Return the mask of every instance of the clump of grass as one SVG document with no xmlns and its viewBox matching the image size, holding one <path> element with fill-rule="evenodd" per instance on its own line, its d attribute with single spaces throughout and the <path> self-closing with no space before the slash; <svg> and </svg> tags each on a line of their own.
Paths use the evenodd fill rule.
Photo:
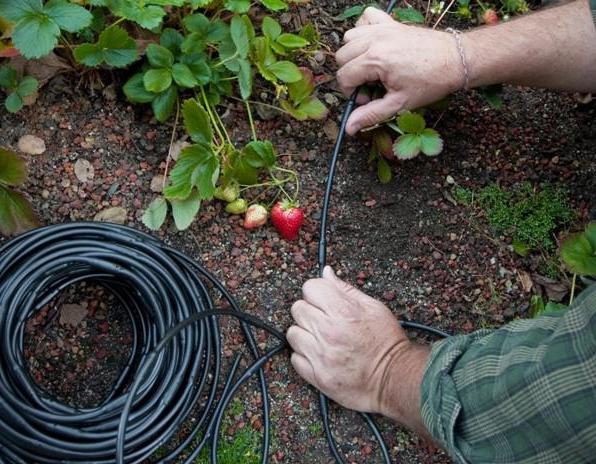
<svg viewBox="0 0 596 464">
<path fill-rule="evenodd" d="M 521 252 L 531 249 L 542 249 L 550 252 L 555 249 L 554 233 L 560 228 L 570 224 L 574 218 L 574 214 L 570 207 L 568 196 L 565 190 L 546 184 L 539 188 L 532 186 L 529 182 L 525 182 L 510 190 L 505 190 L 495 184 L 489 185 L 476 192 L 460 187 L 454 188 L 453 195 L 457 202 L 469 206 L 476 206 L 483 210 L 490 225 L 497 233 L 511 237 L 515 248 Z"/>
</svg>

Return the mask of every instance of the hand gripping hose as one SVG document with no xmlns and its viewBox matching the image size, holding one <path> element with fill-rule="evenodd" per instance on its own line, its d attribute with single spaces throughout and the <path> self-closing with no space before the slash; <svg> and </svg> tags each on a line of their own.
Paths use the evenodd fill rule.
<svg viewBox="0 0 596 464">
<path fill-rule="evenodd" d="M 267 464 L 270 444 L 270 408 L 267 384 L 263 368 L 267 361 L 287 347 L 285 335 L 269 324 L 244 312 L 219 280 L 198 263 L 144 233 L 120 225 L 99 223 L 70 223 L 39 228 L 21 235 L 0 247 L 0 463 L 142 463 L 170 443 L 191 416 L 195 419 L 190 432 L 160 459 L 160 463 L 182 462 L 191 464 L 207 445 L 210 449 L 210 462 L 217 463 L 218 437 L 226 408 L 242 385 L 256 374 L 262 398 L 263 426 L 261 462 Z M 25 322 L 68 287 L 82 281 L 101 285 L 113 294 L 127 313 L 132 327 L 132 346 L 126 365 L 101 403 L 95 407 L 77 408 L 60 403 L 42 392 L 30 375 L 23 352 Z M 355 104 L 357 90 L 346 105 L 331 159 L 322 212 L 318 260 L 321 274 L 326 262 L 326 241 L 328 212 L 337 162 L 345 134 L 347 120 Z M 241 368 L 241 354 L 237 356 L 224 374 L 219 320 L 222 316 L 239 320 L 251 358 Z M 328 399 L 320 393 L 320 406 L 325 434 L 336 463 L 345 464 L 331 431 Z M 389 452 L 377 425 L 369 414 L 361 413 L 362 417 L 379 443 L 384 462 L 390 463 Z M 277 342 L 265 351 L 258 349 L 253 332 L 254 328 L 264 330 Z M 403 320 L 401 326 L 441 337 L 449 336 L 442 330 Z M 396 0 L 392 0 L 387 10 L 391 12 Z"/>
</svg>

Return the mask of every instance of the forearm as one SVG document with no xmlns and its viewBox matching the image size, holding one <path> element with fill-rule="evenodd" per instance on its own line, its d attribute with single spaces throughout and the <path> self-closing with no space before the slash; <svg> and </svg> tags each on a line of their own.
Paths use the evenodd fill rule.
<svg viewBox="0 0 596 464">
<path fill-rule="evenodd" d="M 423 423 L 420 410 L 421 404 L 421 386 L 424 373 L 430 353 L 430 347 L 410 343 L 404 352 L 395 354 L 382 380 L 381 396 L 379 400 L 380 408 L 379 412 L 423 436 L 429 438 L 430 436 Z"/>
<path fill-rule="evenodd" d="M 485 27 L 465 33 L 462 38 L 470 75 L 470 87 L 474 87 L 499 83 L 517 84 L 538 87 L 586 92 L 596 92 L 596 31 L 588 4 L 586 0 L 577 0 L 494 26 Z"/>
</svg>

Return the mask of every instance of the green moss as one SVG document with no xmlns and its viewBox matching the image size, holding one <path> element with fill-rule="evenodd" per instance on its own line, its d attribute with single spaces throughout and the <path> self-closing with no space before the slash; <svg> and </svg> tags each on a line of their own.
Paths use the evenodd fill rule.
<svg viewBox="0 0 596 464">
<path fill-rule="evenodd" d="M 554 234 L 558 229 L 571 223 L 575 215 L 570 208 L 567 193 L 563 190 L 546 184 L 539 189 L 526 182 L 514 189 L 506 191 L 495 184 L 490 185 L 482 189 L 476 196 L 476 201 L 479 207 L 483 209 L 491 226 L 498 233 L 510 236 L 514 242 L 525 244 L 532 249 L 543 249 L 549 251 L 553 251 L 555 247 Z"/>
<path fill-rule="evenodd" d="M 229 438 L 221 436 L 218 445 L 218 464 L 258 464 L 260 461 L 260 434 L 252 429 L 248 425 L 238 430 L 234 436 Z M 210 464 L 210 450 L 206 447 L 195 460 L 195 464 Z"/>
</svg>

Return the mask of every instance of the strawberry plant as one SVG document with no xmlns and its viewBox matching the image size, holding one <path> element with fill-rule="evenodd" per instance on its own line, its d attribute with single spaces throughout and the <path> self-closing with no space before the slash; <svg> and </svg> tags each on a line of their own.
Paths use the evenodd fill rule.
<svg viewBox="0 0 596 464">
<path fill-rule="evenodd" d="M 37 80 L 31 76 L 19 77 L 15 69 L 7 65 L 0 68 L 0 87 L 4 89 L 7 93 L 7 97 L 5 101 L 5 106 L 8 111 L 12 113 L 15 113 L 22 109 L 25 104 L 25 100 L 29 97 L 33 96 L 37 92 L 39 84 Z"/>
<path fill-rule="evenodd" d="M 93 69 L 97 71 L 117 69 L 124 75 L 123 94 L 133 103 L 150 105 L 156 120 L 163 123 L 175 117 L 173 133 L 175 134 L 180 114 L 192 144 L 184 149 L 166 178 L 161 196 L 153 200 L 144 214 L 143 221 L 150 228 L 157 229 L 164 223 L 170 210 L 178 230 L 186 229 L 197 215 L 201 203 L 216 198 L 226 202 L 225 210 L 231 214 L 246 214 L 251 207 L 249 197 L 262 202 L 262 196 L 271 193 L 271 205 L 281 195 L 288 200 L 295 199 L 284 186 L 289 183 L 298 185 L 297 173 L 278 166 L 274 147 L 269 141 L 259 140 L 253 118 L 251 97 L 256 86 L 272 88 L 277 111 L 299 120 L 326 118 L 327 108 L 315 95 L 314 75 L 308 69 L 299 67 L 295 62 L 319 38 L 312 25 L 296 34 L 285 31 L 275 18 L 251 7 L 256 3 L 246 0 L 0 0 L 0 23 L 3 39 L 0 58 L 19 54 L 27 59 L 40 58 L 53 52 L 65 58 L 78 70 Z M 250 125 L 252 141 L 239 148 L 232 140 L 219 115 L 218 108 L 227 99 L 241 102 Z M 23 106 L 23 100 L 37 90 L 37 82 L 28 76 L 20 80 L 12 68 L 1 68 L 0 84 L 9 94 L 5 106 L 15 112 Z M 288 4 L 282 0 L 258 0 L 261 7 L 272 12 L 287 10 Z M 261 189 L 258 196 L 251 189 Z"/>
<path fill-rule="evenodd" d="M 368 161 L 375 161 L 377 165 L 377 172 L 380 182 L 387 183 L 392 179 L 392 173 L 388 160 L 406 160 L 414 158 L 421 153 L 427 156 L 436 156 L 443 150 L 443 141 L 439 133 L 434 129 L 426 127 L 426 121 L 420 113 L 414 112 L 406 112 L 393 119 L 386 121 L 382 127 L 372 129 L 372 145 Z"/>
<path fill-rule="evenodd" d="M 29 202 L 23 194 L 13 189 L 22 185 L 25 181 L 27 177 L 27 168 L 26 163 L 13 152 L 0 148 L 0 232 L 2 235 L 9 236 L 22 232 L 30 228 L 37 226 L 38 222 L 35 214 Z"/>
</svg>

